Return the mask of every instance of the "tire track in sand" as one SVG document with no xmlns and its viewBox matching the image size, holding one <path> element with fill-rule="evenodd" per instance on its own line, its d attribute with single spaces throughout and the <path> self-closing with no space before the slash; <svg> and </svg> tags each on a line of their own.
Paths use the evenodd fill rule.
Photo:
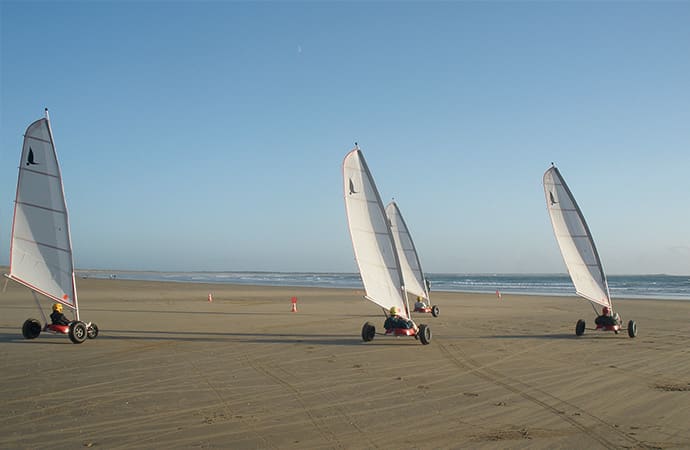
<svg viewBox="0 0 690 450">
<path fill-rule="evenodd" d="M 232 417 L 232 408 L 230 402 L 224 398 L 222 394 L 210 380 L 205 371 L 202 370 L 189 358 L 188 363 L 196 373 L 199 378 L 203 380 L 208 387 L 214 394 L 227 417 Z M 262 442 L 262 448 L 277 448 L 266 440 L 261 433 L 257 432 L 253 426 L 251 426 L 251 430 L 255 437 Z"/>
<path fill-rule="evenodd" d="M 617 449 L 622 447 L 620 443 L 613 442 L 606 438 L 604 434 L 595 431 L 566 414 L 555 406 L 528 393 L 527 390 L 533 391 L 551 399 L 554 403 L 563 405 L 580 414 L 585 415 L 605 425 L 614 433 L 621 437 L 632 446 L 644 448 L 649 448 L 649 446 L 629 435 L 619 430 L 613 425 L 597 416 L 553 395 L 515 379 L 500 373 L 495 370 L 482 365 L 463 353 L 462 349 L 458 348 L 458 355 L 454 354 L 436 338 L 434 342 L 439 347 L 448 360 L 458 367 L 483 379 L 501 387 L 548 411 L 595 440 L 608 449 Z"/>
<path fill-rule="evenodd" d="M 346 447 L 340 442 L 335 434 L 328 430 L 326 425 L 314 415 L 303 399 L 300 390 L 296 388 L 286 380 L 260 364 L 256 361 L 252 359 L 249 355 L 245 354 L 244 357 L 247 362 L 253 369 L 276 382 L 293 393 L 295 398 L 306 414 L 312 424 L 324 440 L 335 447 L 342 449 Z"/>
</svg>

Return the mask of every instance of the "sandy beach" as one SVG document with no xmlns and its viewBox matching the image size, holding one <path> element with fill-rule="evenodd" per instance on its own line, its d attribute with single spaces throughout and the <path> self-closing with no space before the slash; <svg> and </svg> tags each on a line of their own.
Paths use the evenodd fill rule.
<svg viewBox="0 0 690 450">
<path fill-rule="evenodd" d="M 101 336 L 76 346 L 65 336 L 45 334 L 30 342 L 21 336 L 21 324 L 29 317 L 40 318 L 29 290 L 11 282 L 1 296 L 0 347 L 2 358 L 0 448 L 426 448 L 690 448 L 690 301 L 613 300 L 624 320 L 637 320 L 639 337 L 589 331 L 579 339 L 573 334 L 576 320 L 583 317 L 593 327 L 593 310 L 586 301 L 577 298 L 470 294 L 432 292 L 432 299 L 441 309 L 440 318 L 415 313 L 416 322 L 430 324 L 434 338 L 428 347 L 411 338 L 376 337 L 371 343 L 361 342 L 362 323 L 370 320 L 380 328 L 384 319 L 379 308 L 363 299 L 359 290 L 188 284 L 111 280 L 79 279 L 78 284 L 82 320 L 97 322 Z M 298 297 L 298 312 L 290 313 L 290 297 Z"/>
</svg>

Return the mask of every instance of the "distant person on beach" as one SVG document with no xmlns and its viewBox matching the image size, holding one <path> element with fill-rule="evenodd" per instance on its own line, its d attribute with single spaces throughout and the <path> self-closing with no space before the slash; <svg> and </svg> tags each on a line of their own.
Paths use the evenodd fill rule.
<svg viewBox="0 0 690 450">
<path fill-rule="evenodd" d="M 423 297 L 418 296 L 417 299 L 417 300 L 414 305 L 414 309 L 416 310 L 419 309 L 423 309 L 427 307 L 422 298 Z"/>
<path fill-rule="evenodd" d="M 63 314 L 63 306 L 59 303 L 55 303 L 52 308 L 52 312 L 50 315 L 51 320 L 53 325 L 69 325 L 71 321 Z"/>
<path fill-rule="evenodd" d="M 431 282 L 427 279 L 425 277 L 425 285 L 426 283 L 427 292 L 430 292 L 431 290 Z"/>
<path fill-rule="evenodd" d="M 413 321 L 400 316 L 398 309 L 395 305 L 389 309 L 390 315 L 384 323 L 384 328 L 387 330 L 398 328 L 413 329 L 417 330 L 417 328 Z"/>
<path fill-rule="evenodd" d="M 612 315 L 611 311 L 608 307 L 604 306 L 602 310 L 602 314 L 598 316 L 595 320 L 595 324 L 599 326 L 610 326 L 619 325 L 619 318 L 617 313 Z"/>
</svg>

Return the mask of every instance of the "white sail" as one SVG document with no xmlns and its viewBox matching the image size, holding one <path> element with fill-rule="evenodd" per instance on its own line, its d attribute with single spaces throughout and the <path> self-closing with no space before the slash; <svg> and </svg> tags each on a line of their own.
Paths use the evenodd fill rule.
<svg viewBox="0 0 690 450">
<path fill-rule="evenodd" d="M 386 309 L 396 306 L 403 317 L 410 318 L 406 300 L 401 269 L 393 238 L 381 199 L 361 151 L 356 148 L 347 154 L 343 162 L 344 196 L 349 228 L 355 256 L 366 292 L 366 298 Z"/>
<path fill-rule="evenodd" d="M 386 213 L 389 220 L 399 258 L 405 286 L 407 292 L 424 299 L 428 302 L 429 298 L 419 257 L 408 229 L 399 208 L 395 202 L 390 202 L 386 207 Z"/>
<path fill-rule="evenodd" d="M 31 124 L 26 130 L 20 162 L 12 232 L 9 277 L 37 292 L 72 309 L 77 311 L 77 298 L 74 278 L 72 250 L 67 211 L 60 171 L 47 113 L 46 117 Z"/>
<path fill-rule="evenodd" d="M 582 213 L 565 181 L 556 167 L 551 167 L 544 173 L 543 182 L 547 206 L 556 238 L 569 273 L 578 295 L 603 306 L 612 307 L 607 282 L 598 253 L 589 229 Z"/>
</svg>

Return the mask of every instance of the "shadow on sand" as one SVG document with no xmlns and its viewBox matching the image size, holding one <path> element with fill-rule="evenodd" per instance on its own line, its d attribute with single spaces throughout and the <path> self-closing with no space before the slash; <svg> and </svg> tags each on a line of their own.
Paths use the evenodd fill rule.
<svg viewBox="0 0 690 450">
<path fill-rule="evenodd" d="M 0 333 L 0 343 L 31 343 L 42 339 L 43 343 L 52 345 L 64 343 L 73 344 L 72 343 L 67 335 L 48 333 L 42 333 L 37 339 L 31 340 L 25 339 L 22 335 L 21 329 L 8 329 L 11 331 L 4 331 Z"/>
<path fill-rule="evenodd" d="M 562 333 L 560 334 L 533 334 L 511 335 L 498 335 L 484 336 L 480 339 L 574 339 L 579 338 L 573 333 L 566 334 Z"/>
<path fill-rule="evenodd" d="M 155 310 L 133 309 L 85 308 L 80 308 L 82 320 L 88 320 L 87 315 L 97 312 L 114 313 L 152 314 L 157 315 L 165 314 L 182 315 L 236 316 L 282 316 L 290 313 L 289 308 L 282 311 L 268 312 L 261 312 L 241 311 L 235 312 L 213 311 L 205 311 L 201 310 L 195 311 L 173 310 Z M 342 316 L 346 317 L 380 318 L 381 314 L 374 313 L 368 314 L 350 314 Z M 296 316 L 323 317 L 329 315 L 320 313 L 306 312 L 301 310 L 294 315 Z M 12 309 L 23 310 L 31 310 L 36 312 L 33 316 L 38 316 L 41 314 L 37 311 L 35 306 L 30 307 L 12 307 Z M 28 317 L 33 315 L 29 314 Z"/>
<path fill-rule="evenodd" d="M 581 336 L 577 336 L 573 333 L 563 334 L 535 334 L 531 335 L 527 334 L 523 335 L 500 335 L 484 336 L 480 339 L 551 339 L 549 340 L 558 339 L 588 340 L 605 338 L 608 336 L 615 338 L 623 337 L 623 336 L 627 338 L 627 334 L 622 332 L 617 335 L 611 332 L 606 332 L 594 331 L 590 334 L 585 333 Z"/>
<path fill-rule="evenodd" d="M 302 334 L 280 333 L 243 333 L 231 332 L 223 333 L 201 332 L 178 332 L 143 330 L 120 330 L 116 331 L 109 331 L 100 335 L 97 339 L 120 340 L 144 340 L 167 341 L 208 342 L 214 342 L 221 343 L 230 341 L 234 342 L 257 343 L 296 344 L 331 345 L 358 345 L 363 342 L 354 334 Z"/>
<path fill-rule="evenodd" d="M 224 343 L 231 342 L 254 343 L 328 345 L 347 346 L 364 344 L 362 340 L 355 334 L 338 335 L 334 334 L 300 334 L 278 333 L 240 333 L 178 332 L 147 330 L 101 330 L 98 336 L 94 341 L 164 341 L 207 342 Z M 62 343 L 73 345 L 67 336 L 62 336 L 47 334 L 47 339 L 42 335 L 32 340 L 23 339 L 21 332 L 2 332 L 0 336 L 0 342 L 15 343 L 57 344 Z M 84 343 L 88 345 L 89 340 Z"/>
</svg>

